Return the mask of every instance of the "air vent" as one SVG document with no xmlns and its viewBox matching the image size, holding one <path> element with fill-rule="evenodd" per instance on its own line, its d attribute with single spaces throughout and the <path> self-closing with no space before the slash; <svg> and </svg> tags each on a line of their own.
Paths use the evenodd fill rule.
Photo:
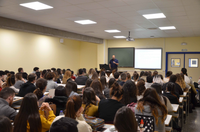
<svg viewBox="0 0 200 132">
<path fill-rule="evenodd" d="M 159 28 L 146 28 L 149 30 L 157 30 Z"/>
</svg>

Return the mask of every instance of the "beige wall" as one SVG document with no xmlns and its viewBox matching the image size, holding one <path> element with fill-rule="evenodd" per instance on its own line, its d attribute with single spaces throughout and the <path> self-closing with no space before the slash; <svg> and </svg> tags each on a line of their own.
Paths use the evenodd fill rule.
<svg viewBox="0 0 200 132">
<path fill-rule="evenodd" d="M 29 73 L 32 72 L 33 67 L 38 66 L 41 70 L 53 67 L 65 69 L 70 68 L 76 72 L 80 67 L 84 67 L 88 68 L 92 67 L 95 68 L 97 64 L 97 44 L 88 43 L 74 40 L 65 39 L 63 44 L 59 43 L 59 38 L 41 35 L 23 32 L 8 30 L 4 29 L 0 29 L 0 70 L 12 70 L 17 72 L 18 67 L 23 67 L 25 71 Z"/>
<path fill-rule="evenodd" d="M 106 63 L 108 63 L 108 58 L 107 54 L 108 52 L 108 48 L 121 47 L 127 47 L 144 48 L 162 48 L 163 50 L 163 56 L 162 69 L 157 71 L 159 72 L 159 73 L 164 75 L 165 69 L 165 58 L 166 52 L 181 52 L 182 49 L 187 49 L 189 53 L 194 51 L 199 52 L 200 50 L 200 37 L 188 37 L 186 38 L 158 38 L 140 39 L 136 39 L 136 40 L 132 42 L 128 42 L 124 39 L 107 40 L 107 42 L 105 46 L 106 50 L 103 54 L 103 55 L 106 54 Z M 127 71 L 131 73 L 135 70 L 137 71 L 141 71 L 139 69 L 129 68 L 119 68 L 120 71 Z M 103 47 L 102 46 L 98 47 L 98 56 L 102 55 L 102 53 L 99 52 L 101 52 Z M 182 42 L 186 42 L 187 44 L 186 46 L 182 46 L 181 44 Z M 102 59 L 100 59 L 99 61 L 98 59 L 98 64 L 100 64 L 102 63 Z"/>
</svg>

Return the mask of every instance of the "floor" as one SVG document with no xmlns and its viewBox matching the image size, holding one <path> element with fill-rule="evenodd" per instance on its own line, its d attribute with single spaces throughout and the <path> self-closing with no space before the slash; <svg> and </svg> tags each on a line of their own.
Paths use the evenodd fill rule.
<svg viewBox="0 0 200 132">
<path fill-rule="evenodd" d="M 189 113 L 189 118 L 187 115 L 187 120 L 186 124 L 183 125 L 183 131 L 181 132 L 200 132 L 200 107 L 196 107 L 194 111 L 193 109 L 193 113 Z"/>
</svg>

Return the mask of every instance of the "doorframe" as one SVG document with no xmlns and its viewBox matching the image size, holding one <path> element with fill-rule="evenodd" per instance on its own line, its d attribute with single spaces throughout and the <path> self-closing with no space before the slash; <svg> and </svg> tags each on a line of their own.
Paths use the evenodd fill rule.
<svg viewBox="0 0 200 132">
<path fill-rule="evenodd" d="M 185 54 L 200 54 L 200 52 L 166 52 L 166 57 L 165 70 L 165 77 L 168 70 L 168 55 L 171 54 L 183 54 L 184 56 L 183 64 L 183 68 L 185 68 Z"/>
</svg>

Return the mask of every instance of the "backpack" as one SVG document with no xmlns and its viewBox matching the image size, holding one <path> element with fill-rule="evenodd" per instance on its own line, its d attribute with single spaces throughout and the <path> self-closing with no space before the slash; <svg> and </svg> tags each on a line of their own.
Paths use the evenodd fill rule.
<svg viewBox="0 0 200 132">
<path fill-rule="evenodd" d="M 155 130 L 154 121 L 155 123 L 154 118 L 153 116 L 149 116 L 136 114 L 135 116 L 136 118 L 137 123 L 138 121 L 138 126 L 140 129 L 140 131 L 145 132 L 154 132 Z"/>
</svg>

